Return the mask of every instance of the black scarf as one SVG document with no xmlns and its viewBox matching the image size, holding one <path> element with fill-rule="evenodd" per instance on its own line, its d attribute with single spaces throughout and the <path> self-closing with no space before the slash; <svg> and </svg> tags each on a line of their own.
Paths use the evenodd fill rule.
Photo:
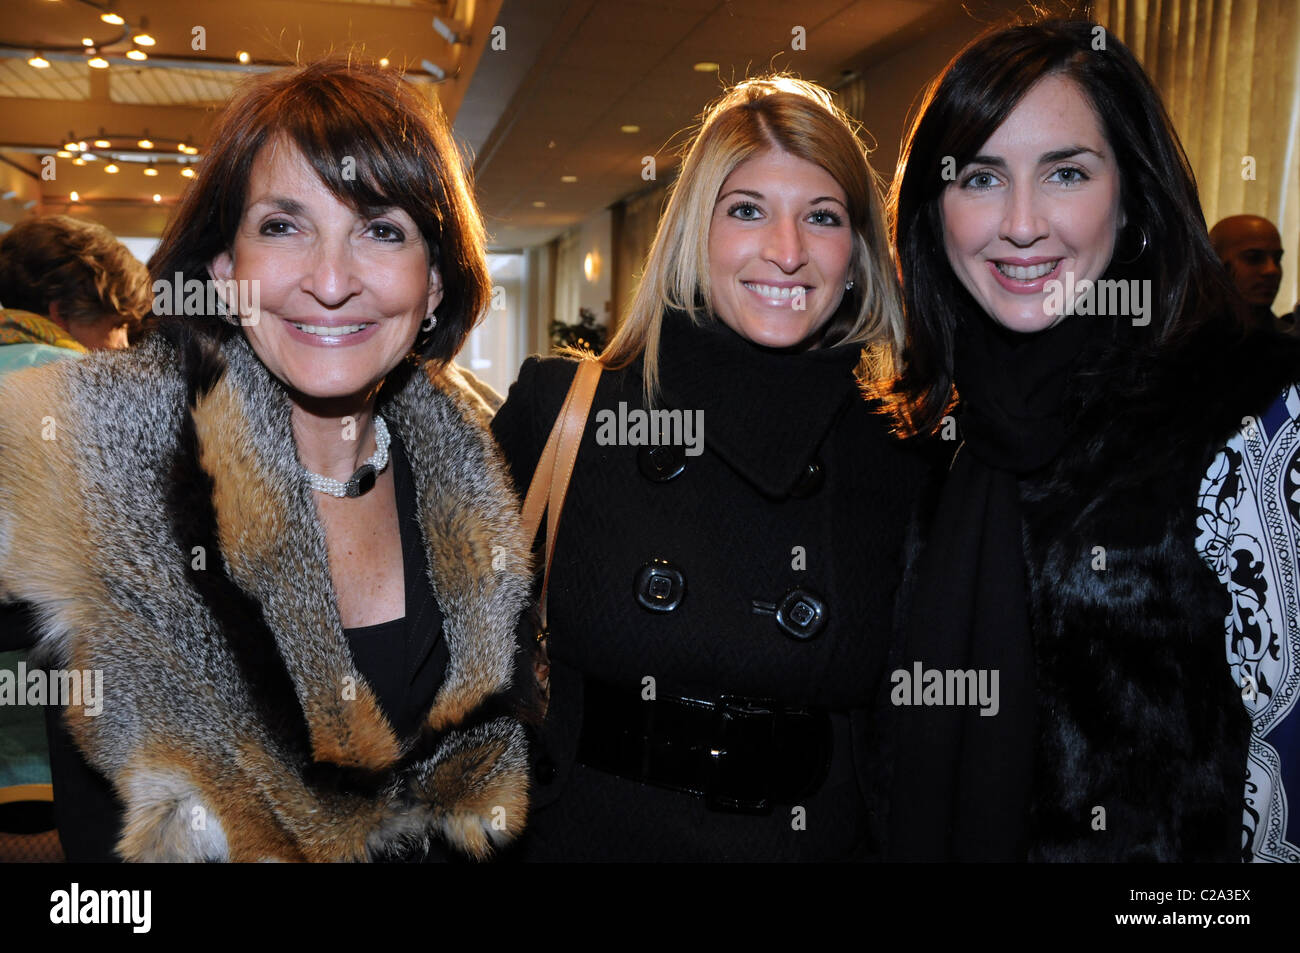
<svg viewBox="0 0 1300 953">
<path fill-rule="evenodd" d="M 945 482 L 914 584 L 899 667 L 910 674 L 918 661 L 924 670 L 981 670 L 998 673 L 996 715 L 981 715 L 981 705 L 901 706 L 891 813 L 891 857 L 902 860 L 1023 861 L 1027 847 L 1028 798 L 1033 773 L 1035 737 L 1034 652 L 1029 617 L 1018 480 L 1050 463 L 1067 440 L 1066 388 L 1071 367 L 1099 324 L 1078 315 L 1038 334 L 1016 334 L 979 315 L 958 325 L 954 365 L 963 442 Z"/>
</svg>

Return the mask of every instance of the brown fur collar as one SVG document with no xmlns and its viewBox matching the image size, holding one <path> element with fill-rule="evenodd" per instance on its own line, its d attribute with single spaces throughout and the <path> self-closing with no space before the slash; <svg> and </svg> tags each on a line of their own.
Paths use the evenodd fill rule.
<svg viewBox="0 0 1300 953">
<path fill-rule="evenodd" d="M 157 336 L 135 351 L 54 364 L 13 375 L 0 388 L 0 599 L 32 601 L 42 618 L 42 651 L 59 665 L 104 671 L 103 713 L 95 718 L 70 708 L 68 726 L 89 760 L 112 780 L 128 812 L 118 851 L 129 860 L 361 860 L 440 837 L 476 857 L 521 831 L 528 806 L 527 746 L 523 727 L 503 700 L 514 674 L 515 630 L 528 596 L 530 557 L 504 467 L 483 425 L 482 402 L 452 374 L 396 372 L 381 397 L 381 413 L 402 439 L 410 459 L 433 589 L 444 614 L 451 663 L 420 738 L 397 738 L 364 679 L 353 666 L 336 608 L 323 533 L 293 448 L 288 399 L 238 334 L 220 346 Z"/>
</svg>

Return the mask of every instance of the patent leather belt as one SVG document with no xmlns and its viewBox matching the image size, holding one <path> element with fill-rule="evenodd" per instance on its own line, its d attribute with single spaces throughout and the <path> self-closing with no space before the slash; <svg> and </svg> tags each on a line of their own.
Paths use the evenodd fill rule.
<svg viewBox="0 0 1300 953">
<path fill-rule="evenodd" d="M 584 683 L 584 714 L 577 760 L 584 765 L 626 778 L 700 796 L 712 810 L 766 814 L 776 804 L 795 804 L 817 791 L 827 775 L 833 741 L 829 715 L 820 709 L 783 707 L 769 700 L 723 695 L 717 703 L 659 695 L 654 701 L 643 700 L 640 686 L 618 688 L 587 678 Z"/>
</svg>

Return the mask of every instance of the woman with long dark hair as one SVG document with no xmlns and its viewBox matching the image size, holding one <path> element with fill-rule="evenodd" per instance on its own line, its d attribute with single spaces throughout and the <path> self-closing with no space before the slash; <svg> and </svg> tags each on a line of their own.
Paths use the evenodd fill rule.
<svg viewBox="0 0 1300 953">
<path fill-rule="evenodd" d="M 910 617 L 898 670 L 932 672 L 947 687 L 969 674 L 997 686 L 997 706 L 977 709 L 936 688 L 932 705 L 892 685 L 899 723 L 891 823 L 891 855 L 904 859 L 1011 860 L 1228 860 L 1241 858 L 1252 709 L 1240 683 L 1240 574 L 1259 572 L 1268 559 L 1215 576 L 1227 558 L 1197 546 L 1207 483 L 1234 433 L 1286 405 L 1277 398 L 1300 374 L 1297 348 L 1270 336 L 1244 335 L 1225 277 L 1209 245 L 1192 172 L 1156 90 L 1128 49 L 1104 28 L 1086 21 L 1050 21 L 992 31 L 959 54 L 930 88 L 906 140 L 891 198 L 907 315 L 906 363 L 899 379 L 881 389 L 904 434 L 959 433 L 961 442 L 931 522 L 929 542 L 909 582 Z M 1294 545 L 1274 547 L 1270 558 L 1294 579 Z"/>
</svg>

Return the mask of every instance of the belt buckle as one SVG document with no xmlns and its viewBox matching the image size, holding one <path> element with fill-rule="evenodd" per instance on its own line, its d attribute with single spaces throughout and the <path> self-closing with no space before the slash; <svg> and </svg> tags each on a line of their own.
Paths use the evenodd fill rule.
<svg viewBox="0 0 1300 953">
<path fill-rule="evenodd" d="M 702 752 L 706 765 L 705 777 L 707 781 L 704 796 L 709 810 L 735 813 L 768 814 L 773 808 L 772 787 L 769 777 L 754 777 L 755 770 L 762 771 L 765 765 L 759 766 L 764 759 L 745 752 L 745 741 L 764 735 L 770 740 L 773 733 L 777 709 L 773 700 L 723 694 L 715 707 L 714 745 Z"/>
</svg>

